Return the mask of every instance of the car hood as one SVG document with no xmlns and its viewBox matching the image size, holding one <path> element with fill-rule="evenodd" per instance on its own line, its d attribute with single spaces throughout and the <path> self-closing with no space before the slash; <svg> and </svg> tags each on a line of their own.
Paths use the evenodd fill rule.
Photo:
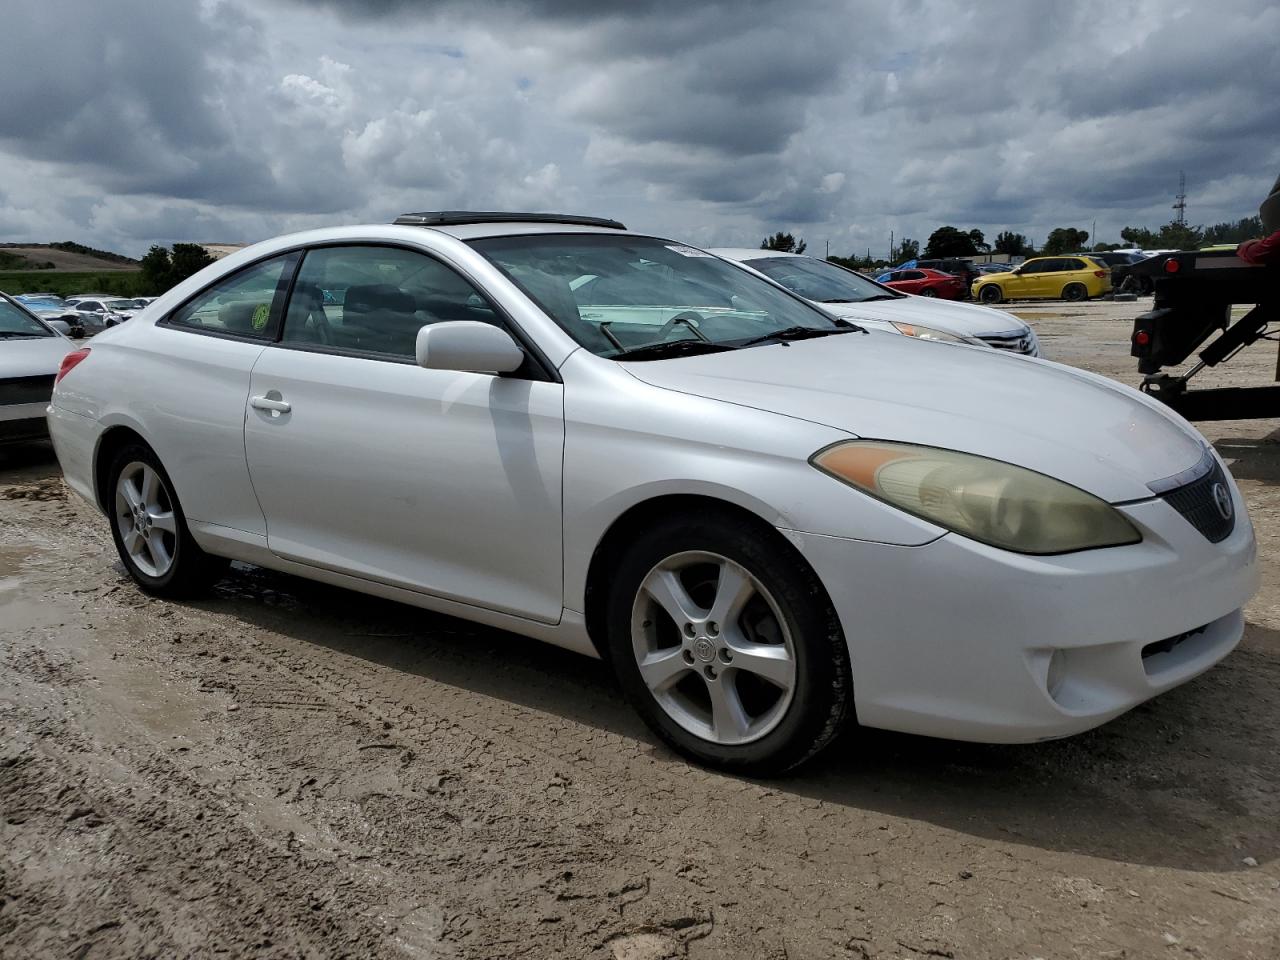
<svg viewBox="0 0 1280 960">
<path fill-rule="evenodd" d="M 851 320 L 865 319 L 887 322 L 896 321 L 926 326 L 932 325 L 948 332 L 974 336 L 1029 330 L 1024 322 L 1002 311 L 986 307 L 934 298 L 908 296 L 904 298 L 864 303 L 819 303 L 818 306 L 828 313 Z"/>
<path fill-rule="evenodd" d="M 829 426 L 862 437 L 920 444 L 967 452 L 1015 464 L 1061 479 L 1112 503 L 1152 497 L 1147 484 L 1193 467 L 1203 455 L 1205 443 L 1193 429 L 1138 392 L 1053 363 L 979 348 L 896 337 L 849 334 L 669 360 L 622 364 L 631 375 L 654 386 L 761 409 Z"/>
<path fill-rule="evenodd" d="M 74 348 L 74 343 L 60 336 L 25 339 L 0 339 L 0 379 L 56 374 L 63 356 Z"/>
</svg>

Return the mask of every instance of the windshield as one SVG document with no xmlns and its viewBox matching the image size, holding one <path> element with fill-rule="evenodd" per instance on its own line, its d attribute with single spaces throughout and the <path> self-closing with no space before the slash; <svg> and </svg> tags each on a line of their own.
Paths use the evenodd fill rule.
<svg viewBox="0 0 1280 960">
<path fill-rule="evenodd" d="M 801 296 L 819 302 L 860 302 L 872 299 L 897 298 L 902 295 L 887 289 L 860 275 L 828 262 L 809 257 L 774 257 L 744 261 L 750 266 Z"/>
<path fill-rule="evenodd" d="M 599 356 L 614 357 L 654 344 L 697 341 L 706 349 L 741 347 L 749 340 L 799 328 L 820 333 L 837 332 L 848 326 L 727 262 L 690 247 L 649 237 L 595 234 L 535 235 L 474 239 L 470 245 L 493 262 L 543 308 L 573 339 Z M 666 353 L 651 353 L 646 358 L 659 358 Z"/>
<path fill-rule="evenodd" d="M 44 337 L 55 336 L 51 331 L 21 308 L 7 300 L 0 300 L 0 339 L 10 339 L 20 337 Z"/>
<path fill-rule="evenodd" d="M 106 302 L 107 309 L 114 310 L 131 310 L 135 309 L 134 302 L 131 300 L 117 299 L 119 300 L 111 300 Z"/>
</svg>

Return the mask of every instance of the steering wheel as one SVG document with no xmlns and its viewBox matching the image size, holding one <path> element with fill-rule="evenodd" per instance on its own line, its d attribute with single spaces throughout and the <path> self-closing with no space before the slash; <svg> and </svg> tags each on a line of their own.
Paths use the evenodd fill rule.
<svg viewBox="0 0 1280 960">
<path fill-rule="evenodd" d="M 704 339 L 697 329 L 697 324 L 704 320 L 703 316 L 695 311 L 687 310 L 679 313 L 672 317 L 662 326 L 657 335 L 657 340 L 661 341 L 674 332 L 677 326 L 684 325 L 692 327 L 699 339 Z"/>
</svg>

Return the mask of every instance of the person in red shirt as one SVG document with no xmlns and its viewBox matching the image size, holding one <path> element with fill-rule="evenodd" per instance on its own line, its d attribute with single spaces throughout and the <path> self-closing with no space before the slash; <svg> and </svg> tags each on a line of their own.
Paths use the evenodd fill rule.
<svg viewBox="0 0 1280 960">
<path fill-rule="evenodd" d="M 1280 265 L 1280 178 L 1278 178 L 1270 193 L 1260 206 L 1259 212 L 1265 234 L 1264 238 L 1247 240 L 1238 245 L 1237 254 L 1242 260 L 1255 265 Z"/>
</svg>

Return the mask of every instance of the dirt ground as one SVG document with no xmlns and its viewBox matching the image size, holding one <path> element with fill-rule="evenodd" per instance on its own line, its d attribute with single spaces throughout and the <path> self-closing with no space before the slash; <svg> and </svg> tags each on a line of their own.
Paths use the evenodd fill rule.
<svg viewBox="0 0 1280 960">
<path fill-rule="evenodd" d="M 603 665 L 489 629 L 239 565 L 207 601 L 179 605 L 146 599 L 122 576 L 103 520 L 65 493 L 47 445 L 0 451 L 0 957 L 60 957 L 757 958 L 1267 958 L 1280 950 L 1280 420 L 1203 425 L 1232 466 L 1250 504 L 1265 568 L 1241 648 L 1208 674 L 1087 735 L 1028 747 L 975 746 L 860 730 L 794 778 L 761 783 L 699 770 L 656 745 L 618 696 Z M 1018 308 L 1038 329 L 1049 355 L 1135 384 L 1126 321 L 1143 303 Z M 1259 348 L 1203 382 L 1269 382 L 1275 350 Z"/>
</svg>

